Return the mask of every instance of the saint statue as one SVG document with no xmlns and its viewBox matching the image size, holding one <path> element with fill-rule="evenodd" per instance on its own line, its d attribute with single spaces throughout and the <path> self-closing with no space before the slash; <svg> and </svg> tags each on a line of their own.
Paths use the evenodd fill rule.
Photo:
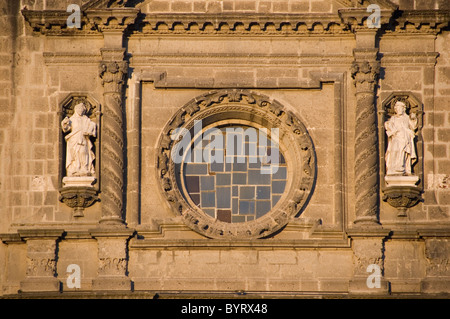
<svg viewBox="0 0 450 319">
<path fill-rule="evenodd" d="M 415 130 L 417 129 L 418 121 L 416 114 L 411 112 L 410 117 L 406 113 L 406 104 L 400 101 L 397 101 L 394 106 L 395 113 L 385 124 L 386 133 L 388 137 L 388 145 L 385 157 L 386 165 L 386 175 L 412 175 L 411 165 L 417 159 L 414 142 L 415 134 Z"/>
<path fill-rule="evenodd" d="M 85 115 L 86 111 L 86 107 L 83 102 L 74 106 L 74 113 L 70 118 L 66 117 L 62 120 L 61 124 L 63 132 L 66 133 L 70 131 L 70 133 L 65 136 L 67 146 L 66 155 L 66 164 L 67 176 L 71 177 L 84 176 L 93 176 L 95 173 L 93 162 L 95 158 L 95 155 L 92 149 L 93 147 L 90 137 L 96 137 L 96 123 L 92 121 L 89 117 Z"/>
</svg>

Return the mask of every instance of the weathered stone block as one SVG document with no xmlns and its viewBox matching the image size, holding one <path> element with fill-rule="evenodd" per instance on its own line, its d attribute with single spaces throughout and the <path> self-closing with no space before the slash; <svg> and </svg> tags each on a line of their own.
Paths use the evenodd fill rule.
<svg viewBox="0 0 450 319">
<path fill-rule="evenodd" d="M 258 5 L 257 11 L 261 13 L 267 13 L 272 12 L 272 1 L 260 1 Z"/>
<path fill-rule="evenodd" d="M 300 13 L 306 13 L 310 11 L 310 5 L 309 1 L 303 1 L 305 0 L 300 1 L 290 2 L 290 10 L 291 12 Z"/>
<path fill-rule="evenodd" d="M 258 263 L 258 252 L 256 251 L 245 251 L 235 250 L 232 250 L 228 251 L 221 251 L 220 254 L 220 261 L 229 264 L 254 264 Z"/>
<path fill-rule="evenodd" d="M 294 265 L 298 263 L 297 256 L 296 252 L 292 251 L 260 251 L 259 254 L 259 262 L 263 264 L 287 264 Z"/>
<path fill-rule="evenodd" d="M 176 12 L 192 12 L 193 4 L 191 1 L 181 1 L 177 0 L 179 1 L 172 1 L 171 6 L 171 11 Z"/>
<path fill-rule="evenodd" d="M 170 1 L 160 0 L 157 0 L 149 2 L 148 7 L 150 12 L 166 12 L 170 11 L 170 6 L 171 2 Z"/>
<path fill-rule="evenodd" d="M 226 11 L 234 11 L 234 1 L 232 0 L 223 0 L 223 9 L 224 13 Z"/>
<path fill-rule="evenodd" d="M 194 1 L 193 6 L 193 12 L 206 12 L 206 2 L 204 1 Z"/>
<path fill-rule="evenodd" d="M 330 12 L 331 8 L 331 2 L 322 0 L 312 0 L 311 3 L 311 12 Z"/>
<path fill-rule="evenodd" d="M 274 13 L 281 12 L 289 12 L 289 3 L 286 1 L 275 1 L 277 2 L 272 2 L 272 10 Z"/>
<path fill-rule="evenodd" d="M 242 1 L 235 1 L 235 11 L 256 11 L 256 1 L 240 0 Z"/>
<path fill-rule="evenodd" d="M 437 128 L 437 133 L 438 141 L 445 142 L 450 142 L 450 128 L 439 128 L 438 130 Z"/>
<path fill-rule="evenodd" d="M 223 4 L 222 1 L 208 1 L 206 4 L 206 12 L 211 13 L 219 13 L 223 11 L 224 10 L 222 6 L 224 6 L 224 2 Z"/>
<path fill-rule="evenodd" d="M 404 10 L 407 9 L 414 9 L 414 4 L 415 0 L 400 0 L 399 5 L 400 9 Z"/>
</svg>

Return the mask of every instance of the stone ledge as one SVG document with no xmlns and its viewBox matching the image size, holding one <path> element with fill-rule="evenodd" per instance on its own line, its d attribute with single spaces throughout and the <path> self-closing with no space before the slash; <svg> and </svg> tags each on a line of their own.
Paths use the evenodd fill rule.
<svg viewBox="0 0 450 319">
<path fill-rule="evenodd" d="M 278 67 L 283 66 L 295 66 L 299 68 L 304 65 L 311 65 L 311 66 L 328 64 L 333 65 L 350 65 L 354 59 L 353 56 L 341 54 L 328 55 L 298 54 L 300 55 L 277 54 L 228 54 L 224 53 L 204 54 L 193 54 L 189 53 L 181 54 L 157 54 L 142 52 L 142 53 L 133 53 L 130 66 L 142 66 L 158 64 L 163 64 L 184 65 L 188 66 L 199 65 L 211 66 L 216 65 L 241 65 L 258 67 L 259 66 L 274 66 Z M 62 52 L 61 54 L 48 56 L 48 60 L 52 59 L 55 61 L 66 59 Z M 84 59 L 84 57 L 67 54 L 67 59 L 73 56 L 74 59 Z"/>
<path fill-rule="evenodd" d="M 3 243 L 8 245 L 11 244 L 19 243 L 22 244 L 26 242 L 20 237 L 21 236 L 17 233 L 2 233 L 4 234 L 0 234 L 0 239 Z"/>
<path fill-rule="evenodd" d="M 163 249 L 167 248 L 180 249 L 259 249 L 272 249 L 270 250 L 281 249 L 310 248 L 349 248 L 351 247 L 348 239 L 328 239 L 280 240 L 272 240 L 268 239 L 256 240 L 225 240 L 195 239 L 181 239 L 175 240 L 153 239 L 138 239 L 134 238 L 130 241 L 129 248 L 132 249 Z"/>
<path fill-rule="evenodd" d="M 123 237 L 130 237 L 134 234 L 135 230 L 130 228 L 125 228 L 125 226 L 119 226 L 117 227 L 100 227 L 92 229 L 89 230 L 90 235 L 95 238 L 102 237 L 112 238 Z"/>
<path fill-rule="evenodd" d="M 47 65 L 52 65 L 56 64 L 57 65 L 61 64 L 66 65 L 77 65 L 81 64 L 84 65 L 88 64 L 98 66 L 102 59 L 100 54 L 92 54 L 80 52 L 43 52 L 44 63 Z"/>
<path fill-rule="evenodd" d="M 450 229 L 446 228 L 448 229 L 418 229 L 417 231 L 420 237 L 427 238 L 439 237 L 446 238 L 450 238 Z"/>
<path fill-rule="evenodd" d="M 18 233 L 21 238 L 28 239 L 32 238 L 47 239 L 55 239 L 60 237 L 63 235 L 64 231 L 63 229 L 40 229 L 34 228 L 36 229 L 20 229 L 19 228 Z"/>
<path fill-rule="evenodd" d="M 446 293 L 392 293 L 388 295 L 375 295 L 359 294 L 355 293 L 351 294 L 339 292 L 317 291 L 286 292 L 280 291 L 276 292 L 268 291 L 211 291 L 159 290 L 142 290 L 140 291 L 81 291 L 59 292 L 23 292 L 16 294 L 11 294 L 0 296 L 0 299 L 79 299 L 87 298 L 98 299 L 213 299 L 265 299 L 269 298 L 310 299 L 359 299 L 363 298 L 386 299 L 448 299 L 450 294 Z"/>
<path fill-rule="evenodd" d="M 346 231 L 347 235 L 352 238 L 370 238 L 374 237 L 381 238 L 388 237 L 392 230 L 383 228 L 380 226 L 362 226 L 360 227 L 354 227 Z"/>
<path fill-rule="evenodd" d="M 61 283 L 56 277 L 32 277 L 26 278 L 20 283 L 20 290 L 24 292 L 45 292 L 43 291 L 51 292 L 55 292 L 60 291 Z"/>
</svg>

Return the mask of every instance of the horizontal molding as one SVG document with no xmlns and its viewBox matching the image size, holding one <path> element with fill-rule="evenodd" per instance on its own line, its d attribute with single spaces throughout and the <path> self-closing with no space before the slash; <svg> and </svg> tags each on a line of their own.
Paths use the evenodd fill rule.
<svg viewBox="0 0 450 319">
<path fill-rule="evenodd" d="M 328 82 L 343 83 L 343 72 L 309 72 L 308 78 L 292 78 L 286 77 L 258 78 L 255 74 L 248 72 L 241 75 L 238 80 L 234 78 L 216 76 L 212 78 L 208 76 L 201 77 L 183 76 L 168 76 L 165 71 L 155 72 L 155 69 L 147 70 L 143 68 L 142 70 L 137 70 L 139 81 L 146 82 L 153 82 L 155 88 L 197 88 L 212 89 L 228 88 L 251 89 L 320 89 L 323 82 Z M 224 68 L 220 71 L 227 71 L 227 68 Z"/>
<path fill-rule="evenodd" d="M 381 65 L 413 65 L 432 65 L 436 64 L 439 53 L 437 52 L 383 52 L 379 55 L 381 55 Z"/>
<path fill-rule="evenodd" d="M 140 53 L 133 53 L 131 59 L 131 66 L 162 65 L 185 65 L 189 66 L 196 65 L 219 65 L 268 66 L 266 65 L 277 66 L 284 65 L 288 66 L 317 65 L 323 66 L 324 64 L 339 65 L 350 65 L 353 60 L 353 56 L 341 55 L 285 55 L 241 54 L 224 54 L 220 53 L 212 54 L 191 53 L 185 54 L 162 54 Z"/>
<path fill-rule="evenodd" d="M 312 239 L 290 240 L 261 239 L 257 240 L 246 240 L 194 239 L 139 239 L 133 238 L 129 244 L 129 249 L 285 249 L 308 248 L 350 248 L 350 241 L 347 239 Z"/>
<path fill-rule="evenodd" d="M 50 52 L 44 52 L 43 55 L 44 59 L 44 63 L 47 65 L 57 64 L 70 65 L 89 64 L 96 65 L 101 62 L 102 58 L 101 54 L 78 53 L 68 52 L 56 52 L 58 53 Z"/>
<path fill-rule="evenodd" d="M 200 65 L 216 65 L 269 66 L 295 66 L 297 67 L 308 66 L 339 65 L 348 66 L 353 62 L 354 58 L 353 56 L 337 54 L 335 55 L 324 55 L 306 54 L 302 55 L 250 54 L 199 53 L 177 54 L 155 54 L 142 52 L 144 53 L 133 53 L 130 60 L 130 65 L 134 67 L 159 65 L 164 66 L 177 65 L 187 66 Z M 381 63 L 385 65 L 406 64 L 416 65 L 425 64 L 435 64 L 439 53 L 437 52 L 381 52 Z M 63 52 L 43 52 L 44 64 L 49 65 L 55 64 L 60 65 L 97 64 L 101 62 L 102 58 L 101 54 L 87 53 Z"/>
</svg>

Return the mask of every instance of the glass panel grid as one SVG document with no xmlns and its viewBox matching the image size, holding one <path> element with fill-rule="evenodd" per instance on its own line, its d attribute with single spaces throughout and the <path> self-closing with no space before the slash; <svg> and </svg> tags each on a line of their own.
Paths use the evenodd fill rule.
<svg viewBox="0 0 450 319">
<path fill-rule="evenodd" d="M 205 162 L 196 163 L 190 162 L 184 163 L 184 180 L 187 192 L 193 203 L 203 210 L 206 214 L 223 222 L 235 223 L 252 221 L 268 213 L 276 204 L 285 190 L 287 179 L 287 166 L 283 155 L 279 149 L 279 162 L 277 166 L 268 164 L 268 159 L 274 151 L 268 139 L 266 146 L 247 139 L 241 146 L 236 140 L 236 135 L 234 135 L 234 155 L 226 154 L 226 150 L 211 150 L 208 142 L 201 143 L 201 151 L 205 154 L 217 154 L 223 155 L 221 163 L 214 162 L 208 163 L 209 156 L 204 156 Z M 225 128 L 221 128 L 225 148 L 228 142 Z M 271 174 L 262 174 L 262 168 L 274 170 Z M 242 126 L 243 130 L 247 128 Z"/>
</svg>

